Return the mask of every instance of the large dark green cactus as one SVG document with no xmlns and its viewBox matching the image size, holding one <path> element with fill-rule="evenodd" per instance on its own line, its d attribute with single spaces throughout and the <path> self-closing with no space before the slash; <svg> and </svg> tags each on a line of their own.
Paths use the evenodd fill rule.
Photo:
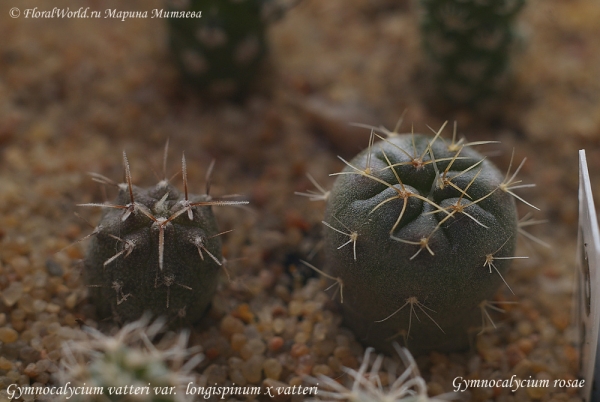
<svg viewBox="0 0 600 402">
<path fill-rule="evenodd" d="M 517 212 L 513 197 L 514 177 L 504 177 L 491 163 L 465 143 L 446 142 L 438 136 L 388 133 L 388 137 L 374 143 L 350 161 L 338 176 L 328 198 L 325 216 L 325 247 L 327 275 L 338 282 L 342 291 L 342 306 L 346 324 L 367 344 L 391 353 L 393 341 L 404 342 L 414 354 L 434 349 L 442 351 L 457 350 L 468 346 L 468 331 L 481 326 L 481 310 L 503 281 L 514 252 L 517 233 Z"/>
<path fill-rule="evenodd" d="M 465 106 L 471 106 L 497 93 L 502 85 L 509 60 L 510 50 L 513 39 L 513 22 L 526 0 L 420 0 L 424 10 L 421 26 L 424 47 L 430 59 L 428 65 L 432 67 L 436 87 L 434 96 Z"/>
<path fill-rule="evenodd" d="M 188 82 L 213 96 L 232 97 L 243 95 L 256 75 L 266 51 L 265 31 L 266 27 L 264 7 L 272 0 L 190 0 L 185 2 L 171 2 L 175 4 L 184 3 L 178 7 L 173 5 L 173 10 L 181 10 L 201 12 L 201 18 L 169 18 L 170 43 L 174 56 Z"/>
</svg>

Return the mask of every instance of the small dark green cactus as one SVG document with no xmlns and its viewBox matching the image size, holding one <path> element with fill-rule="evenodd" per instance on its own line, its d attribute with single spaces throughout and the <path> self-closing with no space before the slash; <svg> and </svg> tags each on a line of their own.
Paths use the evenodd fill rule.
<svg viewBox="0 0 600 402">
<path fill-rule="evenodd" d="M 186 1 L 172 1 L 174 10 L 180 10 L 201 12 L 201 18 L 169 18 L 170 45 L 176 60 L 187 81 L 210 95 L 225 97 L 234 97 L 243 95 L 255 77 L 266 52 L 265 30 L 267 25 L 265 21 L 264 6 L 272 0 L 190 0 Z"/>
<path fill-rule="evenodd" d="M 424 47 L 432 63 L 428 63 L 434 70 L 435 96 L 464 106 L 475 105 L 480 101 L 498 93 L 505 80 L 505 72 L 509 63 L 511 45 L 513 41 L 513 22 L 526 0 L 420 0 L 424 10 L 421 26 Z"/>
<path fill-rule="evenodd" d="M 324 244 L 326 263 L 325 276 L 335 280 L 340 287 L 345 324 L 355 331 L 359 340 L 391 354 L 393 341 L 401 341 L 414 353 L 422 353 L 430 350 L 449 351 L 465 348 L 468 344 L 470 330 L 486 326 L 480 322 L 486 307 L 494 309 L 493 295 L 504 280 L 504 275 L 514 254 L 518 224 L 513 189 L 520 187 L 514 179 L 520 168 L 511 176 L 503 176 L 494 165 L 470 147 L 486 143 L 466 143 L 462 141 L 445 142 L 440 136 L 442 128 L 434 137 L 417 134 L 398 134 L 384 130 L 388 137 L 374 143 L 373 133 L 368 148 L 346 164 L 345 169 L 339 173 L 330 194 L 323 192 L 327 201 L 324 223 L 326 227 Z"/>
<path fill-rule="evenodd" d="M 222 262 L 220 234 L 210 206 L 244 204 L 246 201 L 218 201 L 208 195 L 208 187 L 205 195 L 188 195 L 186 159 L 182 157 L 183 194 L 165 179 L 149 189 L 132 185 L 128 161 L 123 152 L 126 182 L 118 184 L 107 178 L 97 174 L 93 175 L 96 181 L 118 187 L 119 192 L 114 204 L 104 203 L 81 204 L 81 206 L 101 207 L 105 209 L 100 222 L 91 235 L 92 239 L 85 260 L 84 278 L 90 290 L 90 298 L 96 306 L 100 316 L 111 316 L 120 323 L 136 320 L 146 311 L 156 316 L 165 316 L 171 324 L 194 323 L 202 317 L 210 303 L 216 290 L 219 271 Z"/>
</svg>

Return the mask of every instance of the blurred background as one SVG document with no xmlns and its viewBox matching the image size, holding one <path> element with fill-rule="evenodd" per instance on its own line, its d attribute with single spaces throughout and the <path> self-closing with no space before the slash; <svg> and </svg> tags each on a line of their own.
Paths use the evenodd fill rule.
<svg viewBox="0 0 600 402">
<path fill-rule="evenodd" d="M 541 212 L 519 203 L 519 213 L 548 223 L 525 228 L 551 248 L 524 241 L 517 254 L 531 257 L 514 264 L 506 278 L 517 297 L 501 288 L 496 300 L 520 302 L 503 306 L 507 313 L 495 315 L 497 329 L 474 337 L 472 350 L 463 354 L 423 356 L 417 360 L 432 395 L 450 390 L 455 375 L 549 378 L 575 378 L 578 367 L 571 311 L 577 235 L 578 149 L 586 149 L 593 189 L 600 193 L 600 3 L 587 0 L 530 0 L 509 6 L 519 10 L 501 25 L 510 32 L 510 46 L 491 63 L 506 67 L 468 88 L 444 87 L 445 56 L 454 45 L 440 42 L 453 36 L 436 30 L 460 26 L 464 11 L 439 3 L 447 24 L 441 29 L 427 7 L 436 2 L 400 0 L 308 0 L 278 4 L 254 17 L 251 9 L 233 10 L 236 19 L 223 21 L 238 28 L 255 17 L 252 40 L 228 51 L 230 56 L 216 55 L 222 65 L 211 67 L 212 60 L 182 53 L 181 35 L 196 28 L 151 16 L 152 9 L 177 10 L 190 6 L 191 2 L 131 1 L 13 1 L 0 5 L 0 178 L 0 389 L 11 383 L 52 384 L 61 358 L 60 343 L 76 336 L 81 323 L 97 326 L 80 274 L 85 242 L 60 250 L 93 230 L 72 213 L 77 210 L 95 225 L 100 212 L 77 209 L 74 204 L 114 198 L 85 173 L 96 172 L 119 181 L 123 176 L 121 153 L 126 149 L 136 185 L 153 185 L 160 176 L 164 143 L 170 139 L 168 175 L 178 173 L 180 153 L 185 150 L 191 191 L 202 193 L 207 166 L 216 158 L 212 195 L 244 194 L 254 211 L 220 208 L 216 212 L 222 230 L 235 229 L 224 237 L 224 255 L 231 263 L 209 316 L 193 333 L 192 342 L 202 345 L 207 356 L 196 371 L 209 383 L 231 381 L 235 377 L 242 344 L 258 337 L 264 343 L 257 376 L 243 376 L 247 383 L 260 384 L 268 378 L 295 385 L 304 374 L 337 376 L 341 366 L 357 367 L 364 349 L 343 326 L 323 283 L 298 262 L 310 256 L 317 267 L 323 263 L 318 248 L 324 204 L 293 195 L 312 188 L 307 172 L 327 189 L 343 165 L 336 156 L 349 158 L 367 146 L 370 130 L 348 125 L 352 122 L 392 129 L 405 111 L 400 131 L 429 133 L 450 120 L 443 137 L 451 139 L 453 122 L 468 140 L 494 140 L 502 143 L 478 148 L 505 172 L 514 148 L 515 164 L 528 157 L 518 178 L 538 186 L 518 192 Z M 573 390 L 539 388 L 518 390 L 478 389 L 469 394 L 473 400 L 578 400 Z M 200 19 L 218 24 L 190 39 L 211 50 L 233 38 L 248 38 L 233 31 L 224 37 L 212 4 Z M 87 9 L 101 12 L 102 18 L 25 18 L 25 9 Z M 107 10 L 148 12 L 148 18 L 105 18 Z M 241 322 L 239 344 L 233 346 L 229 316 Z M 196 76 L 208 70 L 231 75 L 217 78 L 218 86 Z M 285 340 L 280 349 L 271 349 L 267 332 Z M 483 95 L 476 91 L 492 80 L 495 86 Z M 241 61 L 238 70 L 230 70 L 229 56 Z M 327 311 L 325 319 L 316 315 L 313 303 Z M 284 320 L 286 329 L 272 328 L 277 317 Z M 313 330 L 318 323 L 326 323 L 324 335 Z M 13 6 L 21 10 L 18 19 L 9 15 Z M 267 359 L 275 359 L 274 369 L 263 366 Z"/>
</svg>

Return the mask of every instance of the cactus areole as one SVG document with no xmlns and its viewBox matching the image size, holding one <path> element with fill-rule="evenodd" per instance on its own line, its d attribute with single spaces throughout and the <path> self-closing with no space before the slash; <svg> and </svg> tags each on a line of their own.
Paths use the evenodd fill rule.
<svg viewBox="0 0 600 402">
<path fill-rule="evenodd" d="M 513 197 L 503 187 L 504 177 L 494 165 L 466 144 L 446 142 L 438 136 L 433 137 L 417 134 L 394 134 L 371 145 L 349 162 L 337 178 L 329 197 L 325 215 L 325 243 L 327 270 L 342 286 L 343 295 L 342 306 L 346 325 L 355 331 L 358 339 L 383 351 L 392 352 L 393 341 L 403 343 L 414 353 L 423 353 L 431 350 L 452 351 L 468 347 L 470 335 L 474 336 L 481 325 L 481 304 L 492 298 L 502 283 L 515 248 L 517 229 L 517 212 Z"/>
</svg>

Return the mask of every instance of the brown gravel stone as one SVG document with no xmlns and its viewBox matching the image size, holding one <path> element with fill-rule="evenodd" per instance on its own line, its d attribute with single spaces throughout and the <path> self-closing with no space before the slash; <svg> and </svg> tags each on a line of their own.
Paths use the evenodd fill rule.
<svg viewBox="0 0 600 402">
<path fill-rule="evenodd" d="M 295 358 L 297 358 L 306 354 L 309 353 L 309 349 L 305 344 L 301 343 L 294 343 L 291 348 L 290 355 Z"/>
<path fill-rule="evenodd" d="M 17 331 L 16 331 L 12 328 L 7 327 L 4 327 L 0 328 L 0 342 L 7 343 L 7 344 L 15 342 L 18 338 L 19 335 Z"/>
</svg>

